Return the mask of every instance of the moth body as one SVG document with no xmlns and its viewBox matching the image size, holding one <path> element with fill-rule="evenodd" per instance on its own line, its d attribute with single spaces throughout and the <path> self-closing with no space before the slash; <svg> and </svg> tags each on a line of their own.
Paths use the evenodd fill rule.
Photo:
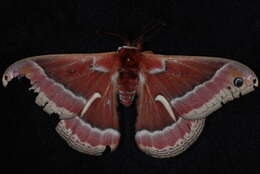
<svg viewBox="0 0 260 174">
<path fill-rule="evenodd" d="M 138 72 L 139 74 L 139 61 L 137 61 L 141 58 L 142 54 L 137 48 L 133 47 L 120 47 L 118 51 L 118 55 L 120 63 L 119 69 L 118 86 L 118 92 L 120 103 L 127 107 L 131 105 L 134 99 L 139 81 Z"/>
</svg>

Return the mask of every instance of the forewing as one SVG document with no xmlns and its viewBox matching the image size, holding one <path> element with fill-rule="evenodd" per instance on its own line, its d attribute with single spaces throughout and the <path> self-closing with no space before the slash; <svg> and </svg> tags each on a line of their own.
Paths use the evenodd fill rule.
<svg viewBox="0 0 260 174">
<path fill-rule="evenodd" d="M 80 54 L 52 55 L 40 56 L 24 59 L 15 63 L 8 68 L 4 74 L 3 79 L 3 85 L 6 86 L 10 80 L 18 76 L 26 76 L 30 81 L 32 86 L 31 89 L 40 94 L 36 97 L 36 104 L 44 107 L 43 109 L 50 114 L 55 113 L 59 115 L 62 120 L 59 123 L 56 128 L 57 132 L 66 140 L 71 147 L 84 153 L 95 155 L 101 155 L 108 145 L 113 151 L 118 144 L 120 135 L 118 131 L 119 127 L 118 119 L 116 109 L 117 104 L 116 97 L 116 83 L 118 60 L 114 53 L 101 53 L 99 54 Z"/>
<path fill-rule="evenodd" d="M 220 58 L 180 56 L 167 56 L 148 54 L 145 53 L 141 61 L 140 84 L 138 95 L 138 116 L 136 126 L 136 141 L 139 147 L 145 152 L 155 157 L 161 158 L 174 156 L 180 153 L 186 149 L 196 140 L 203 128 L 205 117 L 222 106 L 222 104 L 232 100 L 253 90 L 258 84 L 257 76 L 246 66 L 234 61 Z M 244 80 L 241 87 L 234 86 L 234 80 L 239 77 Z"/>
</svg>

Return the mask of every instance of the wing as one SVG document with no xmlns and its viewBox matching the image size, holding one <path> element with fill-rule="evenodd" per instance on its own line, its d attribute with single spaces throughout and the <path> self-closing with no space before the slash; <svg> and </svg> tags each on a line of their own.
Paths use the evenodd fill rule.
<svg viewBox="0 0 260 174">
<path fill-rule="evenodd" d="M 177 56 L 166 56 L 150 54 L 144 54 L 140 64 L 142 71 L 139 75 L 140 83 L 138 94 L 138 114 L 136 126 L 136 135 L 135 137 L 138 147 L 146 153 L 154 157 L 162 158 L 175 156 L 185 150 L 196 140 L 203 128 L 205 117 L 220 108 L 223 104 L 249 92 L 251 92 L 258 83 L 256 75 L 246 66 L 234 61 L 220 58 Z"/>
<path fill-rule="evenodd" d="M 102 53 L 98 54 L 80 54 L 50 55 L 33 57 L 21 60 L 15 63 L 8 68 L 4 74 L 3 79 L 3 85 L 6 86 L 10 80 L 18 76 L 25 76 L 30 80 L 32 87 L 30 88 L 39 93 L 35 100 L 38 105 L 43 106 L 45 111 L 50 114 L 55 113 L 59 115 L 61 120 L 56 127 L 57 132 L 64 138 L 71 147 L 81 152 L 93 155 L 101 155 L 108 145 L 113 151 L 118 144 L 120 136 L 118 131 L 119 127 L 118 119 L 116 109 L 117 104 L 116 97 L 116 84 L 118 60 L 114 53 Z"/>
</svg>

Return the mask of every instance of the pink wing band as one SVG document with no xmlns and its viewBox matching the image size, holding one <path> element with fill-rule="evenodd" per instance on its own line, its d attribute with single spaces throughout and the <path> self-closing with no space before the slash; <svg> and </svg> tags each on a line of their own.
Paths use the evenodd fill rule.
<svg viewBox="0 0 260 174">
<path fill-rule="evenodd" d="M 243 95 L 248 93 L 254 90 L 254 83 L 250 86 L 246 85 L 242 88 L 238 89 L 232 85 L 234 77 L 231 77 L 232 71 L 237 70 L 235 69 L 240 69 L 240 64 L 229 63 L 217 70 L 217 71 L 211 79 L 202 83 L 194 88 L 194 89 L 188 92 L 184 95 L 180 97 L 177 97 L 171 100 L 172 107 L 174 108 L 177 114 L 187 119 L 198 119 L 203 118 L 207 116 L 218 109 L 224 104 L 237 98 L 242 94 Z"/>
<path fill-rule="evenodd" d="M 36 97 L 36 103 L 41 106 L 44 106 L 44 110 L 49 114 L 53 113 L 57 113 L 62 119 L 71 118 L 75 116 L 80 113 L 80 112 L 84 106 L 85 102 L 86 102 L 84 98 L 77 96 L 67 89 L 65 89 L 63 85 L 54 81 L 53 79 L 48 78 L 44 71 L 38 64 L 31 60 L 25 60 L 12 65 L 8 69 L 5 73 L 3 80 L 3 84 L 6 85 L 11 80 L 17 76 L 21 76 L 25 75 L 30 80 L 32 87 L 29 89 L 33 89 L 40 94 Z"/>
<path fill-rule="evenodd" d="M 179 117 L 178 121 L 162 130 L 158 130 L 153 132 L 146 130 L 137 131 L 136 136 L 135 135 L 136 142 L 141 150 L 150 155 L 157 158 L 165 158 L 174 156 L 179 154 L 184 151 L 197 139 L 201 132 L 202 132 L 205 120 L 204 119 L 198 120 L 187 120 L 180 118 Z"/>
<path fill-rule="evenodd" d="M 85 122 L 80 118 L 76 117 L 72 119 L 64 120 L 60 121 L 56 128 L 56 130 L 60 135 L 62 137 L 67 141 L 68 145 L 77 150 L 81 152 L 86 153 L 92 155 L 101 155 L 104 151 L 106 147 L 106 145 L 109 145 L 112 151 L 116 148 L 119 142 L 120 134 L 116 131 L 113 129 L 108 129 L 102 130 L 95 128 L 91 127 L 91 125 Z"/>
</svg>

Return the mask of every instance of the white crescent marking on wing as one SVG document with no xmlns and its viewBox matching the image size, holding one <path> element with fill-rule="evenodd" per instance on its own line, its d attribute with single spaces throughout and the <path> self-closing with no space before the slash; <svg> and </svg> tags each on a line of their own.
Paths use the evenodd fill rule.
<svg viewBox="0 0 260 174">
<path fill-rule="evenodd" d="M 83 116 L 86 112 L 90 106 L 97 98 L 101 98 L 101 97 L 100 93 L 97 92 L 93 94 L 87 102 L 84 107 L 80 115 L 81 116 Z"/>
<path fill-rule="evenodd" d="M 161 102 L 170 115 L 175 122 L 177 120 L 175 115 L 169 103 L 165 98 L 165 97 L 161 95 L 157 95 L 155 99 L 155 101 L 157 101 Z"/>
</svg>

